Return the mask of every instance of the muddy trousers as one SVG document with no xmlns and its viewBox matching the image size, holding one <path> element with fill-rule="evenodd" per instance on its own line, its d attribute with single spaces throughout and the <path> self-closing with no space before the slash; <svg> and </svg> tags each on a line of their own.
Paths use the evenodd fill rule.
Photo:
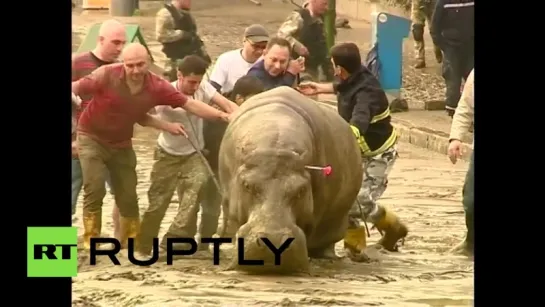
<svg viewBox="0 0 545 307">
<path fill-rule="evenodd" d="M 446 110 L 455 110 L 461 95 L 461 91 L 462 79 L 466 80 L 474 65 L 474 53 L 473 46 L 468 46 L 463 45 L 459 46 L 447 46 L 443 48 L 444 55 L 444 59 L 442 67 L 442 75 L 445 81 L 446 89 Z"/>
<path fill-rule="evenodd" d="M 163 77 L 172 82 L 177 80 L 177 67 L 181 60 L 190 54 L 185 55 L 179 58 L 180 59 L 169 58 L 165 66 Z M 203 46 L 193 54 L 202 58 L 209 63 L 211 63 L 212 62 L 210 57 L 207 52 L 205 47 Z"/>
<path fill-rule="evenodd" d="M 436 1 L 421 1 L 413 0 L 411 3 L 411 12 L 412 30 L 413 38 L 415 42 L 414 46 L 415 50 L 416 59 L 421 61 L 425 61 L 425 52 L 424 31 L 426 22 L 430 24 L 432 15 L 433 15 L 435 4 Z M 437 59 L 441 55 L 441 51 L 438 46 L 434 45 L 434 51 Z"/>
<path fill-rule="evenodd" d="M 467 236 L 466 240 L 469 245 L 473 246 L 474 242 L 474 151 L 471 156 L 468 172 L 467 172 L 463 188 L 463 200 L 462 200 L 465 213 L 465 219 L 467 230 Z"/>
<path fill-rule="evenodd" d="M 416 60 L 421 61 L 425 63 L 425 44 L 424 37 L 423 37 L 419 40 L 415 39 L 414 45 L 415 51 Z M 437 62 L 441 63 L 443 59 L 442 51 L 441 50 L 438 46 L 434 44 L 434 54 Z M 414 27 L 412 28 L 418 28 L 417 29 L 421 27 L 423 32 L 424 25 L 416 24 L 412 26 Z"/>
<path fill-rule="evenodd" d="M 321 82 L 328 81 L 333 81 L 333 68 L 330 59 L 326 59 L 323 63 L 319 64 L 315 64 L 313 65 L 309 63 L 305 65 L 305 71 L 301 72 L 299 79 L 300 82 L 307 81 Z"/>
<path fill-rule="evenodd" d="M 166 249 L 166 239 L 170 237 L 180 237 L 193 238 L 196 233 L 200 196 L 199 192 L 208 178 L 205 166 L 197 153 L 184 156 L 173 156 L 159 147 L 155 149 L 154 158 L 155 162 L 152 168 L 150 179 L 150 187 L 148 191 L 149 207 L 142 216 L 141 231 L 138 240 L 139 250 L 144 253 L 150 253 L 152 246 L 152 239 L 158 236 L 160 227 L 175 191 L 177 191 L 179 202 L 178 211 L 171 225 L 161 241 L 160 246 Z"/>
<path fill-rule="evenodd" d="M 80 161 L 74 158 L 72 160 L 72 188 L 72 197 L 71 201 L 72 211 L 72 215 L 76 214 L 76 210 L 77 202 L 78 198 L 83 186 L 83 178 Z M 110 194 L 114 196 L 114 192 L 112 187 L 111 180 L 109 174 L 107 175 L 106 183 L 110 190 Z"/>
<path fill-rule="evenodd" d="M 121 232 L 120 237 L 122 246 L 126 245 L 126 238 L 135 238 L 139 230 L 139 210 L 136 190 L 137 182 L 136 165 L 137 161 L 135 152 L 132 147 L 126 148 L 111 148 L 99 143 L 87 135 L 78 133 L 77 137 L 79 157 L 83 178 L 83 208 L 84 240 L 84 248 L 88 249 L 90 245 L 90 238 L 100 236 L 101 232 L 102 211 L 103 199 L 106 193 L 105 181 L 110 173 L 111 185 L 115 193 L 114 197 L 120 213 Z"/>
<path fill-rule="evenodd" d="M 396 161 L 398 154 L 395 145 L 381 154 L 369 158 L 365 158 L 362 164 L 363 172 L 363 177 L 362 184 L 358 193 L 357 200 L 353 205 L 349 213 L 349 223 L 350 227 L 358 227 L 360 219 L 376 224 L 383 219 L 385 213 L 384 209 L 378 206 L 376 202 L 386 190 L 388 182 L 388 176 Z"/>
<path fill-rule="evenodd" d="M 216 233 L 218 226 L 219 217 L 221 213 L 221 195 L 216 186 L 211 176 L 209 176 L 207 181 L 203 187 L 201 191 L 201 218 L 199 228 L 199 233 L 201 237 L 211 237 Z M 217 171 L 215 174 L 216 178 L 218 178 Z"/>
</svg>

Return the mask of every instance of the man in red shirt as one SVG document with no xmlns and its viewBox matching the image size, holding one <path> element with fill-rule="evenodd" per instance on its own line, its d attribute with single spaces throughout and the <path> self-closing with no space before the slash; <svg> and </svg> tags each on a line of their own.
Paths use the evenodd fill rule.
<svg viewBox="0 0 545 307">
<path fill-rule="evenodd" d="M 110 64 L 116 62 L 121 53 L 126 42 L 126 33 L 124 24 L 116 20 L 111 19 L 103 22 L 99 30 L 98 41 L 96 47 L 91 51 L 78 54 L 73 57 L 72 62 L 72 81 L 76 81 L 89 74 L 100 66 Z M 83 185 L 83 181 L 81 167 L 77 152 L 75 126 L 72 136 L 72 146 L 73 150 L 72 159 L 72 215 L 75 215 L 77 200 Z M 84 96 L 79 108 L 72 108 L 72 119 L 75 123 L 89 102 L 92 96 Z M 117 211 L 115 205 L 112 216 L 114 227 L 114 233 L 115 237 L 119 238 L 119 225 Z M 112 194 L 113 194 L 109 180 L 107 180 Z"/>
<path fill-rule="evenodd" d="M 182 124 L 166 122 L 148 114 L 148 111 L 158 105 L 167 105 L 175 108 L 180 107 L 202 118 L 228 121 L 229 115 L 202 102 L 191 99 L 178 92 L 170 83 L 149 71 L 149 57 L 146 48 L 137 42 L 126 46 L 122 54 L 123 63 L 106 65 L 97 69 L 90 74 L 72 83 L 72 91 L 77 95 L 92 95 L 91 101 L 81 115 L 77 130 L 77 143 L 80 161 L 83 173 L 84 193 L 83 210 L 84 238 L 84 249 L 90 249 L 90 237 L 99 237 L 101 232 L 102 203 L 106 192 L 104 182 L 109 171 L 117 205 L 119 209 L 121 229 L 120 238 L 122 246 L 126 246 L 128 237 L 135 238 L 139 232 L 139 215 L 136 190 L 137 180 L 136 169 L 136 155 L 132 147 L 132 140 L 134 124 L 152 127 L 174 134 L 185 134 Z"/>
</svg>

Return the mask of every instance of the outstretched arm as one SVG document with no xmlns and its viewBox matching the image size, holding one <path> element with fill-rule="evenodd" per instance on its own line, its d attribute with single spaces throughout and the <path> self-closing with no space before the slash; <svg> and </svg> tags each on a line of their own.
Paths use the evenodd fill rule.
<svg viewBox="0 0 545 307">
<path fill-rule="evenodd" d="M 97 69 L 90 74 L 76 81 L 72 82 L 72 93 L 77 96 L 88 95 L 92 95 L 96 93 L 100 89 L 102 84 L 105 82 L 106 77 L 106 69 L 104 66 Z"/>
</svg>

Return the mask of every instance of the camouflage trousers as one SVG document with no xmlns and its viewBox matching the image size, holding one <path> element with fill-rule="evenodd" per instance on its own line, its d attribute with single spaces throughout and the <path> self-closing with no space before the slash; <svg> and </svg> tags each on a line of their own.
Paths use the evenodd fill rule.
<svg viewBox="0 0 545 307">
<path fill-rule="evenodd" d="M 166 64 L 165 64 L 163 76 L 168 80 L 172 82 L 177 80 L 177 70 L 178 64 L 181 59 L 170 59 L 169 57 Z M 207 61 L 207 62 L 211 63 L 211 59 L 204 45 L 194 54 L 201 57 Z"/>
<path fill-rule="evenodd" d="M 311 81 L 318 82 L 322 80 L 320 79 L 325 79 L 321 73 L 321 71 L 319 67 L 312 68 L 310 67 L 306 67 L 304 71 L 299 74 L 300 82 L 307 81 Z"/>
<path fill-rule="evenodd" d="M 413 0 L 411 4 L 411 17 L 413 37 L 415 42 L 414 44 L 416 59 L 419 60 L 425 61 L 425 44 L 423 36 L 424 36 L 424 29 L 426 22 L 430 25 L 432 16 L 434 11 L 435 4 L 435 0 Z M 438 46 L 434 45 L 434 52 L 437 56 L 441 54 L 441 50 Z"/>
<path fill-rule="evenodd" d="M 305 67 L 305 71 L 300 73 L 300 82 L 306 81 L 323 82 L 328 81 L 332 81 L 333 77 L 332 72 L 332 67 L 328 59 L 324 64 L 315 66 L 307 65 Z"/>
<path fill-rule="evenodd" d="M 152 239 L 158 236 L 161 223 L 171 202 L 174 192 L 177 191 L 179 202 L 178 211 L 173 221 L 162 240 L 161 246 L 166 248 L 166 237 L 194 237 L 196 232 L 200 198 L 199 193 L 209 177 L 205 166 L 197 153 L 184 156 L 175 156 L 169 154 L 159 147 L 155 150 L 154 157 L 155 162 L 152 168 L 150 179 L 150 187 L 148 191 L 149 206 L 142 218 L 140 235 L 138 239 L 140 251 L 147 252 L 151 249 Z"/>
<path fill-rule="evenodd" d="M 163 76 L 169 81 L 172 82 L 177 80 L 177 66 L 178 60 L 176 59 L 168 59 L 165 65 L 164 70 Z"/>
<path fill-rule="evenodd" d="M 364 159 L 362 164 L 363 172 L 363 179 L 356 201 L 353 205 L 349 213 L 349 225 L 354 226 L 359 225 L 359 219 L 365 220 L 374 224 L 380 220 L 384 212 L 380 212 L 379 208 L 376 202 L 386 190 L 388 182 L 388 176 L 396 161 L 398 154 L 395 145 L 384 152 L 378 155 Z"/>
</svg>

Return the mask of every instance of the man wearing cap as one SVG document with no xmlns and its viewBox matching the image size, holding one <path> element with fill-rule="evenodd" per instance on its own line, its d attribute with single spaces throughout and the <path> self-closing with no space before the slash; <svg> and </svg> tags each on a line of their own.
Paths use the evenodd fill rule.
<svg viewBox="0 0 545 307">
<path fill-rule="evenodd" d="M 292 50 L 292 58 L 296 58 L 299 56 L 305 57 L 305 71 L 300 77 L 301 81 L 305 80 L 312 81 L 320 81 L 320 66 L 324 75 L 328 81 L 333 81 L 333 72 L 330 60 L 328 57 L 328 50 L 325 37 L 323 20 L 323 16 L 327 9 L 328 4 L 328 0 L 309 0 L 299 9 L 292 12 L 278 30 L 278 36 L 287 39 L 290 43 Z"/>
<path fill-rule="evenodd" d="M 246 28 L 244 32 L 243 43 L 243 48 L 232 50 L 224 53 L 219 56 L 213 68 L 209 81 L 217 90 L 225 94 L 231 92 L 237 80 L 246 74 L 256 61 L 261 57 L 266 46 L 269 40 L 269 33 L 262 25 L 254 24 Z"/>
<path fill-rule="evenodd" d="M 156 38 L 163 46 L 162 50 L 169 60 L 166 65 L 164 75 L 171 81 L 177 80 L 177 61 L 183 59 L 185 56 L 193 54 L 198 55 L 210 63 L 211 59 L 206 50 L 203 42 L 197 34 L 197 29 L 196 22 L 190 12 L 191 4 L 191 0 L 172 0 L 170 4 L 165 4 L 163 8 L 158 11 L 156 17 Z"/>
</svg>

